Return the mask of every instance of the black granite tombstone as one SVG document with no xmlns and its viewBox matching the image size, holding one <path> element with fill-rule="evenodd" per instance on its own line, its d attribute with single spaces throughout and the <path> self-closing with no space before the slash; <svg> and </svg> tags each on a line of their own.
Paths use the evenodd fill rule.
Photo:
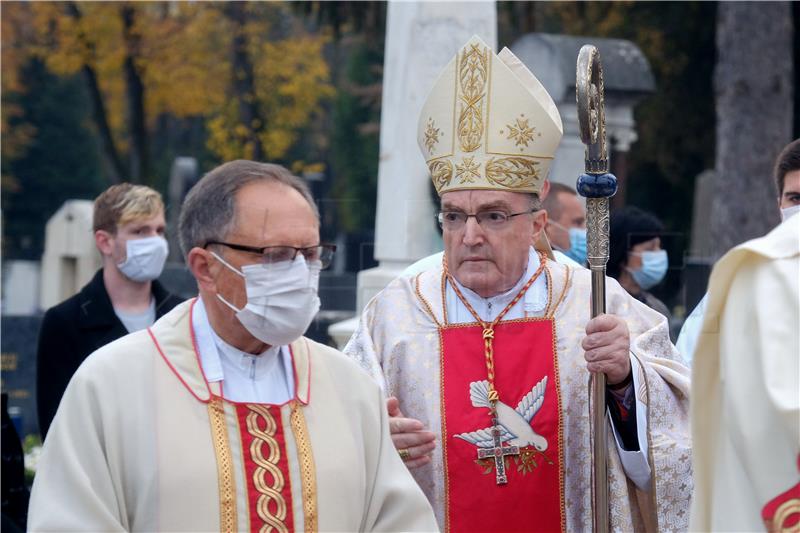
<svg viewBox="0 0 800 533">
<path fill-rule="evenodd" d="M 35 388 L 36 378 L 36 354 L 39 330 L 42 316 L 3 316 L 0 322 L 2 334 L 0 345 L 1 351 L 2 391 L 9 395 L 9 413 L 18 430 L 21 439 L 30 434 L 38 434 L 38 425 Z"/>
</svg>

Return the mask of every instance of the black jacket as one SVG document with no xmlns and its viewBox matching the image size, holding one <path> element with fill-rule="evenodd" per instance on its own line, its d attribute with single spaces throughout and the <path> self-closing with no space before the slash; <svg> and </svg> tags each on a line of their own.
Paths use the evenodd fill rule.
<svg viewBox="0 0 800 533">
<path fill-rule="evenodd" d="M 44 438 L 55 415 L 62 396 L 72 376 L 87 356 L 99 348 L 127 334 L 127 330 L 115 314 L 103 280 L 103 272 L 101 268 L 89 283 L 77 294 L 46 311 L 42 322 L 38 343 L 36 388 L 38 419 L 41 434 Z M 183 301 L 166 290 L 157 280 L 151 284 L 156 304 L 156 316 L 159 318 Z"/>
<path fill-rule="evenodd" d="M 0 424 L 2 459 L 1 477 L 2 495 L 2 532 L 7 533 L 25 532 L 29 494 L 25 479 L 24 458 L 23 449 L 17 432 L 8 414 L 8 398 L 6 393 L 2 393 L 2 407 L 0 411 Z"/>
</svg>

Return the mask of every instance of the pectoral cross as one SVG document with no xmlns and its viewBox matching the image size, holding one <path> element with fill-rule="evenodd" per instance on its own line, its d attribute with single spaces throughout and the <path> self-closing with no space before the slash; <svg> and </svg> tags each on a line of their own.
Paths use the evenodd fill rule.
<svg viewBox="0 0 800 533">
<path fill-rule="evenodd" d="M 500 436 L 500 429 L 496 417 L 492 419 L 493 423 L 492 433 L 494 442 L 494 446 L 490 448 L 478 448 L 478 459 L 494 458 L 496 473 L 496 484 L 500 485 L 508 483 L 505 467 L 505 456 L 519 455 L 519 446 L 503 446 Z"/>
</svg>

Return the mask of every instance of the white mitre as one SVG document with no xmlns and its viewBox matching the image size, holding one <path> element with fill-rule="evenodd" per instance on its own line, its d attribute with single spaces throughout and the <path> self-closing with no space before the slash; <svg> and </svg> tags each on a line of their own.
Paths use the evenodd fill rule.
<svg viewBox="0 0 800 533">
<path fill-rule="evenodd" d="M 448 191 L 474 189 L 501 190 L 539 194 L 563 133 L 562 122 L 555 103 L 539 81 L 512 52 L 505 48 L 497 56 L 478 36 L 473 36 L 443 70 L 422 108 L 418 126 L 418 142 L 439 196 Z"/>
</svg>

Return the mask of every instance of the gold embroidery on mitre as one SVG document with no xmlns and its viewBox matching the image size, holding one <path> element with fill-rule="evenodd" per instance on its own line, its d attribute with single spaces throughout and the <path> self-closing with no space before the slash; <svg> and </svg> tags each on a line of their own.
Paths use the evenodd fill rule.
<svg viewBox="0 0 800 533">
<path fill-rule="evenodd" d="M 429 170 L 431 174 L 431 177 L 437 191 L 439 191 L 444 187 L 449 185 L 453 175 L 453 170 L 452 163 L 447 160 L 439 160 L 428 163 Z"/>
<path fill-rule="evenodd" d="M 475 37 L 460 49 L 439 78 L 423 106 L 417 131 L 417 141 L 439 195 L 455 190 L 509 190 L 534 193 L 540 192 L 561 136 L 561 123 L 551 99 L 544 91 L 530 89 L 536 84 L 524 75 L 525 66 L 515 64 L 504 55 L 497 56 L 486 43 Z"/>
<path fill-rule="evenodd" d="M 318 528 L 317 499 L 316 479 L 314 459 L 303 414 L 299 406 L 295 402 L 291 409 L 290 420 L 296 443 L 301 474 L 304 518 L 304 532 L 316 532 Z"/>
<path fill-rule="evenodd" d="M 474 183 L 475 179 L 480 179 L 480 164 L 474 162 L 474 157 L 467 157 L 462 160 L 461 164 L 456 164 L 456 176 L 460 181 L 460 183 Z"/>
<path fill-rule="evenodd" d="M 277 429 L 277 424 L 266 406 L 255 404 L 246 405 L 250 411 L 246 417 L 247 430 L 253 438 L 250 448 L 250 454 L 253 461 L 257 466 L 253 474 L 253 484 L 260 495 L 256 503 L 256 511 L 259 517 L 264 523 L 259 530 L 264 533 L 274 530 L 280 533 L 288 533 L 288 528 L 285 522 L 287 514 L 287 505 L 282 493 L 285 483 L 283 474 L 278 466 L 280 459 L 280 448 L 275 436 Z M 259 428 L 258 419 L 264 420 L 265 426 L 263 430 Z M 274 502 L 275 514 L 270 513 L 270 502 Z M 271 484 L 267 483 L 266 474 L 269 473 L 272 480 Z"/>
<path fill-rule="evenodd" d="M 234 485 L 234 477 L 231 453 L 228 436 L 224 406 L 222 399 L 214 398 L 208 404 L 208 413 L 211 424 L 212 438 L 217 463 L 219 490 L 220 512 L 220 532 L 233 533 L 237 531 L 236 493 Z"/>
<path fill-rule="evenodd" d="M 440 131 L 440 129 L 435 127 L 435 121 L 429 117 L 426 129 L 424 143 L 430 154 L 433 149 L 438 142 L 439 141 L 439 137 L 443 135 Z"/>
<path fill-rule="evenodd" d="M 532 158 L 521 157 L 492 158 L 487 162 L 485 172 L 486 178 L 491 184 L 508 188 L 515 189 L 534 187 L 540 179 L 539 171 L 537 167 L 540 163 Z"/>
<path fill-rule="evenodd" d="M 508 140 L 514 140 L 517 147 L 523 146 L 527 148 L 529 143 L 533 142 L 534 138 L 534 135 L 541 137 L 541 133 L 538 132 L 535 127 L 529 125 L 529 119 L 524 117 L 524 113 L 513 123 L 505 125 L 508 131 Z"/>
<path fill-rule="evenodd" d="M 462 152 L 474 152 L 482 145 L 484 101 L 486 97 L 486 93 L 488 77 L 489 49 L 483 48 L 478 44 L 471 44 L 468 50 L 464 51 L 460 59 L 458 73 L 461 90 L 459 115 L 457 132 Z"/>
</svg>

